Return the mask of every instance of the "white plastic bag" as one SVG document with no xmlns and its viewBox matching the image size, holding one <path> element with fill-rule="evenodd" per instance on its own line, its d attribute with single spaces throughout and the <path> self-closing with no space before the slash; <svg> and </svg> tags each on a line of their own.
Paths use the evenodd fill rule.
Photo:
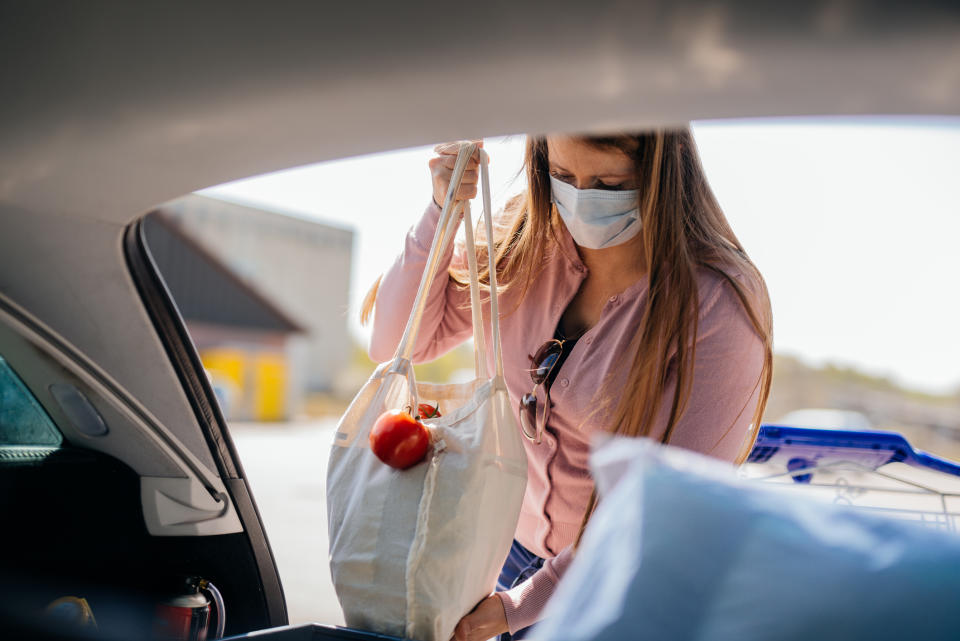
<svg viewBox="0 0 960 641">
<path fill-rule="evenodd" d="M 545 612 L 545 618 L 531 638 L 547 640 L 630 639 L 713 641 L 900 639 L 957 639 L 960 633 L 960 536 L 798 496 L 736 478 L 733 468 L 703 456 L 643 440 L 611 439 L 592 453 L 591 464 L 601 498 L 576 557 Z"/>
<path fill-rule="evenodd" d="M 434 385 L 415 382 L 410 359 L 426 297 L 438 270 L 439 257 L 455 233 L 460 211 L 452 203 L 464 169 L 476 145 L 462 146 L 417 298 L 395 358 L 379 366 L 340 420 L 328 467 L 327 496 L 331 574 L 348 626 L 426 641 L 448 641 L 458 621 L 494 589 L 497 576 L 512 544 L 526 483 L 526 455 L 503 377 L 495 273 L 491 262 L 491 318 L 495 368 L 492 378 L 487 372 L 479 299 L 479 288 L 469 208 L 464 213 L 471 281 L 477 380 L 459 385 Z M 401 472 L 384 464 L 369 450 L 369 432 L 377 418 L 388 409 L 418 408 L 418 398 L 437 401 L 443 416 L 425 421 L 432 431 L 434 444 L 425 462 Z M 481 170 L 488 243 L 492 242 L 486 158 L 481 149 Z"/>
</svg>

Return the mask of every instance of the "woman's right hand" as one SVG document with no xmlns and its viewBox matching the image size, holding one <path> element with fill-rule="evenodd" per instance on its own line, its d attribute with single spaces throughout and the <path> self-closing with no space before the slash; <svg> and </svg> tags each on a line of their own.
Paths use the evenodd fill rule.
<svg viewBox="0 0 960 641">
<path fill-rule="evenodd" d="M 438 207 L 442 207 L 447 193 L 458 153 L 460 142 L 451 142 L 437 145 L 433 150 L 437 155 L 429 160 L 429 165 L 432 175 L 433 191 L 433 199 Z M 464 172 L 460 188 L 455 196 L 455 200 L 468 200 L 474 198 L 477 193 L 479 154 L 479 149 L 471 158 Z M 476 142 L 482 147 L 482 140 L 469 141 Z"/>
</svg>

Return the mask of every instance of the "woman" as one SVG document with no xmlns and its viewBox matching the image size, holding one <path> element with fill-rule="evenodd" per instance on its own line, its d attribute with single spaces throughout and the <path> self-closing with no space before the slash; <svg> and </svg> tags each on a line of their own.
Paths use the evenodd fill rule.
<svg viewBox="0 0 960 641">
<path fill-rule="evenodd" d="M 749 452 L 768 395 L 772 365 L 770 304 L 763 280 L 731 230 L 705 178 L 689 128 L 603 137 L 555 136 L 529 138 L 526 151 L 527 193 L 509 204 L 495 231 L 497 277 L 502 286 L 501 324 L 506 383 L 524 431 L 529 466 L 528 485 L 514 543 L 495 592 L 457 625 L 456 639 L 486 639 L 506 632 L 519 639 L 536 620 L 568 564 L 596 501 L 587 465 L 590 437 L 595 430 L 652 438 L 739 464 Z M 440 145 L 430 164 L 433 177 L 433 202 L 407 236 L 403 253 L 366 298 L 365 316 L 376 300 L 370 355 L 380 362 L 393 356 L 416 293 L 454 165 L 456 145 Z M 463 247 L 450 248 L 444 259 L 449 266 L 448 282 L 437 281 L 430 292 L 414 360 L 433 359 L 471 337 L 471 321 Z M 471 198 L 476 194 L 477 164 L 473 160 L 456 198 Z"/>
</svg>

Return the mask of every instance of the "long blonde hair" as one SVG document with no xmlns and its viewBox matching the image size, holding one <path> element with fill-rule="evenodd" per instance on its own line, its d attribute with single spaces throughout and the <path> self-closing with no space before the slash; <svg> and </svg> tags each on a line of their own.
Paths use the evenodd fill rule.
<svg viewBox="0 0 960 641">
<path fill-rule="evenodd" d="M 620 399 L 612 413 L 612 433 L 633 437 L 650 435 L 666 394 L 671 356 L 675 364 L 676 384 L 662 441 L 667 443 L 688 402 L 692 387 L 699 308 L 697 269 L 702 268 L 716 273 L 733 289 L 763 345 L 764 359 L 759 381 L 759 399 L 751 424 L 758 427 L 768 398 L 772 374 L 772 316 L 765 282 L 731 229 L 707 181 L 689 127 L 629 135 L 577 137 L 578 141 L 600 148 L 620 150 L 633 159 L 640 196 L 643 249 L 649 283 L 648 300 L 634 344 L 632 359 L 626 354 L 621 366 L 629 367 L 625 386 L 631 393 L 605 389 L 614 375 L 610 374 L 599 395 L 611 410 L 612 399 Z M 528 181 L 526 196 L 512 200 L 494 234 L 498 282 L 506 288 L 519 289 L 518 302 L 523 299 L 548 258 L 548 252 L 558 249 L 561 220 L 552 205 L 546 137 L 530 137 L 527 143 L 525 163 Z M 479 242 L 481 282 L 489 283 L 485 245 Z M 365 298 L 362 319 L 370 316 L 379 280 Z M 465 287 L 469 277 L 462 269 L 451 268 L 449 277 Z M 597 501 L 594 493 L 584 516 L 581 534 Z"/>
</svg>

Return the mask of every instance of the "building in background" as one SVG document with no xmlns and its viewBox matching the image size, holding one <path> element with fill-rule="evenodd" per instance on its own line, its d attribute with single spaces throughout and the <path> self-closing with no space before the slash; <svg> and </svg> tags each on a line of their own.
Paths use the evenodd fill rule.
<svg viewBox="0 0 960 641">
<path fill-rule="evenodd" d="M 232 420 L 278 421 L 288 417 L 291 405 L 286 351 L 290 338 L 304 331 L 297 323 L 254 288 L 240 278 L 162 214 L 155 212 L 145 219 L 145 233 L 151 254 L 189 330 L 225 415 Z"/>
<path fill-rule="evenodd" d="M 289 322 L 281 352 L 286 388 L 284 416 L 289 417 L 300 412 L 308 394 L 330 391 L 338 374 L 346 365 L 350 355 L 351 340 L 348 332 L 347 313 L 354 234 L 352 230 L 192 194 L 166 204 L 153 215 L 162 219 L 218 262 L 251 292 Z M 191 320 L 184 314 L 206 367 L 218 370 L 233 357 L 210 349 L 211 328 Z M 174 299 L 180 307 L 182 303 L 174 291 Z"/>
</svg>

